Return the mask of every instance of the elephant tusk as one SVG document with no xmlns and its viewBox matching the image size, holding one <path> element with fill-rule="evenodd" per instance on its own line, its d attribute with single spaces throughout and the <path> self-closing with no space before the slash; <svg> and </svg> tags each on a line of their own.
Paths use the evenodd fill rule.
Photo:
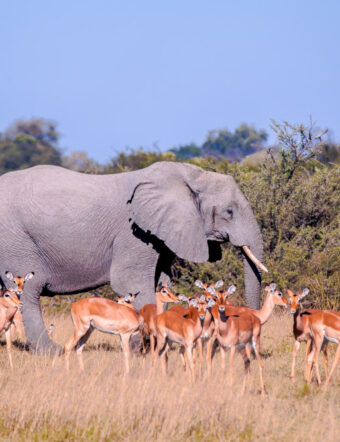
<svg viewBox="0 0 340 442">
<path fill-rule="evenodd" d="M 247 246 L 242 246 L 242 248 L 245 253 L 254 264 L 260 269 L 265 272 L 268 272 L 268 270 L 254 255 Z"/>
</svg>

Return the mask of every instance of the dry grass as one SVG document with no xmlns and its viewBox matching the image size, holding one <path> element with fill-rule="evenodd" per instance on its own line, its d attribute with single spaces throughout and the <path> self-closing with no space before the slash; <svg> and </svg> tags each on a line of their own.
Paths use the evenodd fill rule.
<svg viewBox="0 0 340 442">
<path fill-rule="evenodd" d="M 329 389 L 325 391 L 314 383 L 309 387 L 303 383 L 303 347 L 297 359 L 297 377 L 295 383 L 290 382 L 289 374 L 293 341 L 291 333 L 292 318 L 286 315 L 273 317 L 263 329 L 262 340 L 262 353 L 264 357 L 264 375 L 268 395 L 263 400 L 259 394 L 259 379 L 256 361 L 251 364 L 251 379 L 248 390 L 242 398 L 239 394 L 243 377 L 242 359 L 238 356 L 236 372 L 240 375 L 235 381 L 234 396 L 229 398 L 227 374 L 221 374 L 219 353 L 215 355 L 212 379 L 201 378 L 194 385 L 189 383 L 182 369 L 177 349 L 171 352 L 169 362 L 170 375 L 165 381 L 157 370 L 151 371 L 148 360 L 144 365 L 140 357 L 133 358 L 131 375 L 126 378 L 118 338 L 96 332 L 91 337 L 84 352 L 85 373 L 79 373 L 76 356 L 72 354 L 70 374 L 65 373 L 63 358 L 36 357 L 15 347 L 14 356 L 15 371 L 10 373 L 5 346 L 1 348 L 0 407 L 0 439 L 5 440 L 221 440 L 339 440 L 340 420 L 340 367 Z M 46 317 L 46 322 L 56 324 L 54 339 L 63 344 L 73 331 L 69 316 Z"/>
</svg>

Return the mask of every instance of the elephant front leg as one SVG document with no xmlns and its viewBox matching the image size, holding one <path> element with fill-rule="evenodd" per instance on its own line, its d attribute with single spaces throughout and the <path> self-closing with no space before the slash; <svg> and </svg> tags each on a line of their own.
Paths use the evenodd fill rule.
<svg viewBox="0 0 340 442">
<path fill-rule="evenodd" d="M 156 268 L 159 256 L 151 243 L 146 243 L 130 234 L 123 237 L 117 238 L 114 244 L 114 251 L 110 271 L 110 280 L 112 289 L 120 296 L 124 296 L 130 293 L 139 293 L 133 302 L 134 308 L 139 309 L 146 304 L 155 304 L 155 286 Z"/>
<path fill-rule="evenodd" d="M 22 313 L 27 341 L 30 350 L 38 354 L 46 354 L 48 353 L 53 354 L 62 352 L 62 348 L 54 343 L 49 337 L 43 321 L 40 303 L 40 296 L 41 288 L 25 287 L 25 291 L 22 300 L 23 302 Z"/>
</svg>

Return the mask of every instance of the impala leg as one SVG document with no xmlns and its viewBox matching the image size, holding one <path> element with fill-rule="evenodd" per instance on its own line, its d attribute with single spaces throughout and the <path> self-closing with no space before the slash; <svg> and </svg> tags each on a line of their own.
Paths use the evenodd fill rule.
<svg viewBox="0 0 340 442">
<path fill-rule="evenodd" d="M 199 357 L 199 377 L 203 376 L 202 375 L 203 357 L 203 343 L 201 338 L 199 338 L 197 342 Z"/>
<path fill-rule="evenodd" d="M 220 346 L 221 362 L 221 367 L 223 374 L 225 370 L 225 362 L 226 352 L 225 348 L 221 345 Z"/>
<path fill-rule="evenodd" d="M 73 335 L 70 339 L 65 345 L 64 347 L 65 351 L 65 363 L 67 371 L 69 371 L 69 359 L 70 353 L 80 340 L 86 333 L 89 330 L 85 328 L 78 329 L 76 328 L 75 327 Z M 81 367 L 82 371 L 84 368 L 83 364 L 82 363 Z"/>
<path fill-rule="evenodd" d="M 155 357 L 155 338 L 153 334 L 151 332 L 150 337 L 150 351 L 151 363 L 152 367 L 154 365 Z"/>
<path fill-rule="evenodd" d="M 230 397 L 231 397 L 233 393 L 233 362 L 236 348 L 235 346 L 231 346 L 229 364 L 229 379 Z M 225 350 L 223 349 L 224 354 L 225 354 Z M 221 348 L 222 350 L 222 345 Z"/>
<path fill-rule="evenodd" d="M 327 380 L 328 376 L 328 344 L 326 340 L 325 340 L 322 346 L 322 350 L 324 355 L 324 359 L 325 373 L 325 377 Z"/>
<path fill-rule="evenodd" d="M 245 373 L 242 387 L 241 394 L 242 396 L 245 392 L 247 382 L 248 384 L 250 373 L 250 362 L 251 352 L 251 348 L 247 343 L 244 350 L 243 348 L 240 352 L 243 358 L 245 366 Z"/>
<path fill-rule="evenodd" d="M 119 337 L 121 337 L 121 343 L 123 351 L 124 358 L 125 364 L 125 373 L 128 374 L 129 374 L 130 368 L 130 347 L 129 343 L 131 334 L 123 334 Z"/>
<path fill-rule="evenodd" d="M 160 359 L 161 359 L 162 371 L 163 376 L 167 376 L 167 367 L 168 357 L 167 353 L 168 347 L 168 341 L 166 337 L 165 339 L 162 335 L 158 334 L 157 337 L 158 354 Z"/>
<path fill-rule="evenodd" d="M 189 367 L 189 375 L 192 382 L 196 381 L 195 380 L 195 374 L 193 356 L 193 348 L 192 346 L 188 346 L 185 351 L 187 356 L 187 359 Z"/>
<path fill-rule="evenodd" d="M 187 365 L 188 367 L 187 361 L 187 357 L 185 351 L 185 349 L 182 345 L 179 352 L 180 356 L 183 366 L 184 371 L 187 371 Z"/>
<path fill-rule="evenodd" d="M 78 361 L 81 371 L 84 371 L 84 365 L 82 356 L 82 352 L 85 344 L 89 338 L 92 333 L 94 329 L 90 326 L 86 332 L 81 336 L 76 345 L 76 350 Z"/>
<path fill-rule="evenodd" d="M 145 333 L 143 329 L 140 330 L 140 334 L 142 345 L 142 354 L 144 358 L 146 354 L 146 338 Z"/>
<path fill-rule="evenodd" d="M 340 357 L 340 345 L 338 345 L 337 348 L 334 359 L 331 370 L 328 377 L 326 378 L 325 387 L 327 387 L 332 376 L 339 361 Z"/>
<path fill-rule="evenodd" d="M 314 352 L 312 339 L 308 339 L 306 345 L 305 364 L 305 378 L 306 382 L 308 382 L 309 372 L 309 365 L 308 361 L 314 357 L 309 355 L 312 351 L 314 355 Z"/>
<path fill-rule="evenodd" d="M 261 391 L 261 395 L 264 396 L 266 395 L 265 388 L 263 378 L 263 364 L 262 359 L 260 353 L 260 343 L 259 338 L 255 338 L 254 336 L 253 341 L 253 346 L 254 350 L 257 360 L 259 368 L 260 381 Z"/>
<path fill-rule="evenodd" d="M 297 351 L 299 350 L 300 346 L 300 342 L 296 340 L 294 344 L 292 360 L 291 372 L 290 377 L 293 381 L 295 377 L 295 364 Z"/>
<path fill-rule="evenodd" d="M 313 343 L 314 349 L 312 353 L 312 357 L 309 358 L 308 367 L 308 378 L 307 382 L 309 383 L 311 382 L 312 372 L 313 367 L 315 367 L 316 371 L 317 381 L 319 385 L 321 384 L 321 380 L 318 368 L 318 360 L 322 345 L 323 341 L 323 337 L 320 333 L 313 330 L 314 341 Z"/>
<path fill-rule="evenodd" d="M 212 375 L 211 374 L 212 368 L 212 350 L 215 339 L 215 337 L 213 336 L 208 339 L 206 353 L 206 359 L 208 376 Z"/>
<path fill-rule="evenodd" d="M 13 371 L 13 364 L 11 350 L 12 343 L 11 342 L 11 334 L 10 327 L 6 330 L 5 331 L 6 343 L 8 355 L 10 366 L 10 367 Z"/>
</svg>

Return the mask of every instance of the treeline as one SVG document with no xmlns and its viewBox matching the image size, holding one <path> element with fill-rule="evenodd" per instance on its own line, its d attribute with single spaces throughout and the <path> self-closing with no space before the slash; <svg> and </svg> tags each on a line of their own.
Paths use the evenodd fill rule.
<svg viewBox="0 0 340 442">
<path fill-rule="evenodd" d="M 54 164 L 89 173 L 116 173 L 143 168 L 157 161 L 188 161 L 205 169 L 232 175 L 250 202 L 258 221 L 264 238 L 265 262 L 270 272 L 264 276 L 264 282 L 274 281 L 283 289 L 290 287 L 297 289 L 308 287 L 311 292 L 310 300 L 316 306 L 340 309 L 340 147 L 334 143 L 324 142 L 325 134 L 314 130 L 312 126 L 281 124 L 273 122 L 272 127 L 276 134 L 275 147 L 266 146 L 267 134 L 243 124 L 232 133 L 226 130 L 210 132 L 202 146 L 192 145 L 180 146 L 164 153 L 142 149 L 122 152 L 105 165 L 99 165 L 83 152 L 74 152 L 66 156 L 58 146 L 59 135 L 55 123 L 40 119 L 27 122 L 17 122 L 0 136 L 0 173 L 32 166 L 38 164 Z M 243 300 L 243 268 L 240 252 L 229 244 L 224 244 L 222 258 L 218 263 L 195 264 L 178 259 L 172 269 L 177 291 L 188 293 L 193 290 L 193 281 L 198 278 L 208 282 L 223 278 L 229 284 L 234 283 L 238 288 L 239 301 Z"/>
</svg>

